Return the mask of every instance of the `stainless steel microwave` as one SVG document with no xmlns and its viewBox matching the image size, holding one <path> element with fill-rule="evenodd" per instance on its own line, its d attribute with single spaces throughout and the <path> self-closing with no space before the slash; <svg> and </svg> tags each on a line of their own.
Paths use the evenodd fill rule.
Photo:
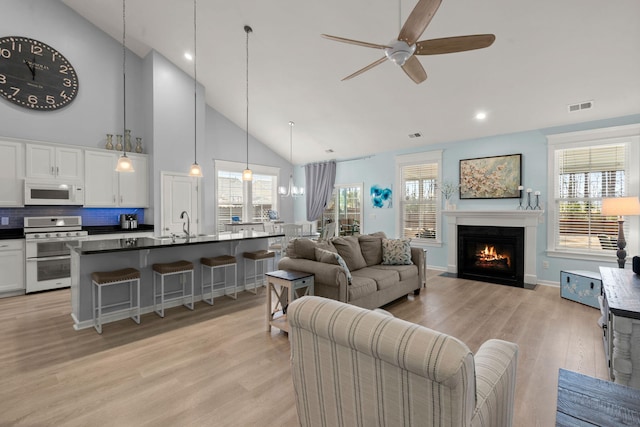
<svg viewBox="0 0 640 427">
<path fill-rule="evenodd" d="M 44 182 L 25 180 L 25 205 L 84 205 L 84 193 L 81 184 L 69 182 Z"/>
</svg>

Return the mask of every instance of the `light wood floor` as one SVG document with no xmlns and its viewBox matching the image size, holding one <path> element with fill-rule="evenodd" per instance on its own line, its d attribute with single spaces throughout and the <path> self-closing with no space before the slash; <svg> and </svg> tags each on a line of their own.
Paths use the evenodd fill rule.
<svg viewBox="0 0 640 427">
<path fill-rule="evenodd" d="M 235 301 L 224 298 L 217 299 L 214 308 L 199 302 L 194 313 L 183 307 L 168 310 L 164 320 L 153 314 L 144 315 L 140 326 L 128 320 L 105 325 L 102 337 L 92 329 L 74 331 L 72 327 L 69 289 L 0 300 L 0 425 L 31 426 L 298 426 L 289 371 L 289 352 L 287 336 L 274 329 L 271 335 L 265 332 L 264 289 L 258 297 L 245 292 Z M 514 426 L 554 426 L 557 376 L 560 367 L 607 379 L 600 329 L 597 325 L 598 310 L 560 298 L 558 288 L 538 286 L 534 291 L 440 276 L 438 271 L 430 271 L 427 289 L 419 297 L 401 300 L 385 307 L 396 316 L 458 337 L 474 351 L 488 338 L 500 338 L 520 344 Z"/>
</svg>

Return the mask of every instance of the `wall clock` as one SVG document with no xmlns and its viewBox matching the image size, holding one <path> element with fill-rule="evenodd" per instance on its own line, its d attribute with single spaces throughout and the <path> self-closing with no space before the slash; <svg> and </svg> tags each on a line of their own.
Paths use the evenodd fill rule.
<svg viewBox="0 0 640 427">
<path fill-rule="evenodd" d="M 79 86 L 76 71 L 65 57 L 53 47 L 39 41 L 25 37 L 17 36 L 8 36 L 0 38 L 0 94 L 7 100 L 17 105 L 33 110 L 47 111 L 59 109 L 71 103 L 77 95 Z"/>
</svg>

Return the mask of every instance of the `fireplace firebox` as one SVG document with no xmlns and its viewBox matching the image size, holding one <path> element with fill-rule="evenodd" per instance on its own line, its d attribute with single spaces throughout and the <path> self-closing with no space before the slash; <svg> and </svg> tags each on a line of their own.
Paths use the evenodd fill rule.
<svg viewBox="0 0 640 427">
<path fill-rule="evenodd" d="M 524 287 L 524 227 L 474 226 L 458 225 L 458 277 L 468 279 L 520 287 Z"/>
</svg>

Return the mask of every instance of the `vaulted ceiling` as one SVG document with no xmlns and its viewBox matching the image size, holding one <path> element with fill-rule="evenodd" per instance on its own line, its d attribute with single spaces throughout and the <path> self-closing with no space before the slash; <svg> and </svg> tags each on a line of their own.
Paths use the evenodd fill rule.
<svg viewBox="0 0 640 427">
<path fill-rule="evenodd" d="M 249 40 L 249 132 L 285 158 L 289 158 L 289 120 L 296 123 L 293 132 L 293 160 L 295 164 L 353 157 L 411 147 L 530 130 L 640 113 L 640 1 L 632 0 L 605 2 L 598 0 L 444 0 L 421 39 L 485 33 L 494 33 L 497 41 L 487 49 L 419 58 L 429 78 L 416 86 L 399 67 L 388 61 L 349 81 L 341 79 L 383 56 L 383 51 L 326 40 L 319 36 L 323 33 L 381 44 L 394 40 L 417 0 L 345 0 L 302 1 L 296 0 L 201 0 L 197 3 L 198 79 L 206 88 L 207 103 L 244 130 L 246 117 L 245 78 L 246 44 L 245 24 L 254 28 Z M 185 51 L 193 52 L 193 0 L 127 0 L 127 46 L 142 58 L 153 48 L 192 76 L 193 64 L 184 58 Z M 122 2 L 118 0 L 62 0 L 68 6 L 120 42 L 122 38 Z M 569 114 L 567 105 L 593 100 L 593 108 Z M 479 110 L 487 113 L 486 121 L 477 121 L 474 117 Z M 418 132 L 422 137 L 408 138 Z"/>
</svg>

